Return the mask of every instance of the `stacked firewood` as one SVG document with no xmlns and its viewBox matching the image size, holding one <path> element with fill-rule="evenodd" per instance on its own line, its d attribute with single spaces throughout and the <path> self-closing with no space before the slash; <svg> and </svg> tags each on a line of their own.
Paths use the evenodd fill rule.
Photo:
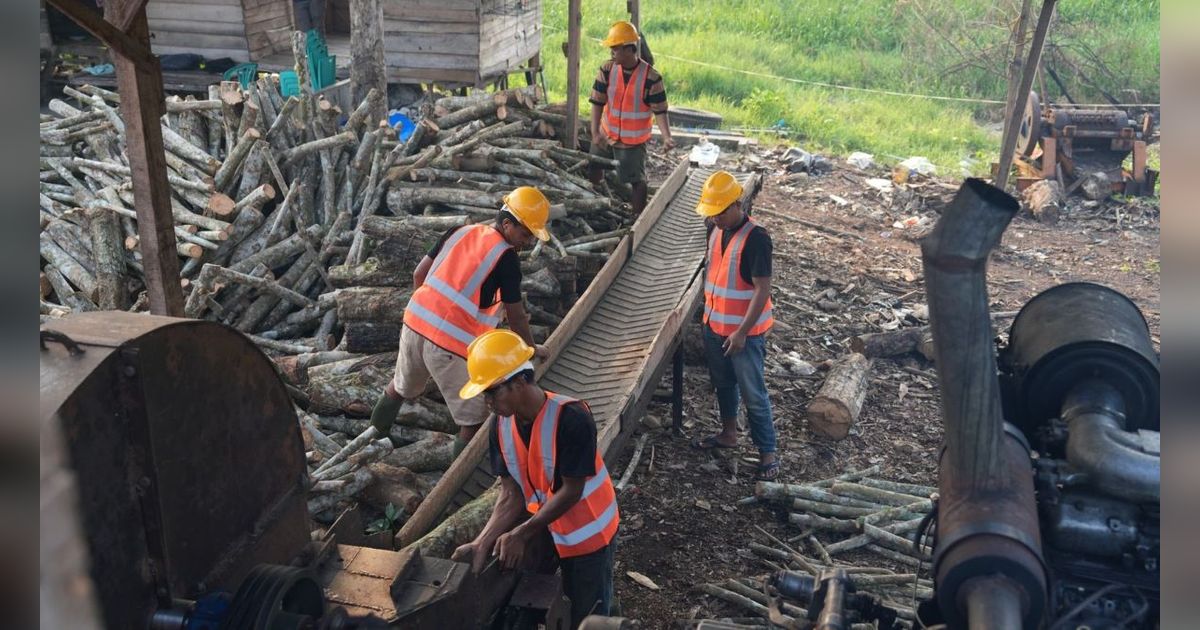
<svg viewBox="0 0 1200 630">
<path fill-rule="evenodd" d="M 561 116 L 539 110 L 535 88 L 438 99 L 419 108 L 426 115 L 404 143 L 384 121 L 371 122 L 369 113 L 380 108 L 382 96 L 374 91 L 348 113 L 317 94 L 282 98 L 276 77 L 264 77 L 244 88 L 234 81 L 212 86 L 207 100 L 168 98 L 162 128 L 187 316 L 219 320 L 253 336 L 265 348 L 289 354 L 330 350 L 344 342 L 342 332 L 352 328 L 359 352 L 374 352 L 395 337 L 398 294 L 369 290 L 374 308 L 362 308 L 360 286 L 393 288 L 409 285 L 410 269 L 442 231 L 450 227 L 494 220 L 505 193 L 518 185 L 537 185 L 552 201 L 554 241 L 524 254 L 530 287 L 556 299 L 564 287 L 556 279 L 556 261 L 603 260 L 633 220 L 620 198 L 620 186 L 595 188 L 584 176 L 590 163 L 612 170 L 614 162 L 560 147 Z M 70 310 L 113 309 L 145 310 L 145 284 L 118 94 L 95 87 L 65 88 L 67 100 L 52 100 L 41 126 L 41 312 L 56 317 Z M 381 264 L 372 253 L 382 247 L 389 259 Z M 543 326 L 553 326 L 557 314 L 540 317 Z"/>
<path fill-rule="evenodd" d="M 858 590 L 877 595 L 888 605 L 898 610 L 902 618 L 915 619 L 915 601 L 932 597 L 932 582 L 926 577 L 931 561 L 929 541 L 922 527 L 926 526 L 937 493 L 933 487 L 872 478 L 880 469 L 876 466 L 808 484 L 757 482 L 754 496 L 744 499 L 744 503 L 765 502 L 786 506 L 790 511 L 789 522 L 801 531 L 786 541 L 759 530 L 768 539 L 768 543 L 750 542 L 749 549 L 769 568 L 802 571 L 815 576 L 825 569 L 843 569 L 851 576 Z M 752 578 L 731 578 L 726 581 L 699 585 L 698 591 L 764 618 L 768 616 L 768 603 L 761 576 Z M 864 551 L 868 553 L 888 566 L 864 566 Z M 804 610 L 784 605 L 784 615 L 803 618 Z M 857 552 L 852 559 L 836 559 L 852 552 Z"/>
</svg>

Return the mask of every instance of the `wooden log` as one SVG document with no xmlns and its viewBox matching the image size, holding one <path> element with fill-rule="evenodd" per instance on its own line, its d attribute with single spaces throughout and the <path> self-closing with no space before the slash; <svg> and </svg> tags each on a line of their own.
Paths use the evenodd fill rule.
<svg viewBox="0 0 1200 630">
<path fill-rule="evenodd" d="M 229 267 L 231 270 L 243 273 L 247 273 L 259 264 L 263 264 L 270 268 L 277 268 L 303 251 L 309 243 L 320 239 L 323 227 L 319 225 L 311 225 L 302 232 L 296 233 L 273 245 L 239 260 L 234 256 L 235 263 Z"/>
<path fill-rule="evenodd" d="M 881 528 L 874 525 L 864 523 L 864 533 L 826 546 L 828 553 L 834 554 L 859 548 L 868 544 L 879 543 L 878 531 L 873 536 L 867 528 L 871 528 L 889 534 L 893 534 L 915 531 L 924 518 L 918 518 L 892 524 Z"/>
<path fill-rule="evenodd" d="M 859 521 L 863 523 L 879 524 L 894 520 L 909 520 L 920 517 L 932 510 L 932 502 L 929 498 L 900 506 L 893 506 L 864 517 L 859 517 Z"/>
<path fill-rule="evenodd" d="M 258 325 L 281 300 L 280 296 L 273 292 L 261 293 L 248 308 L 244 311 L 234 327 L 243 332 L 255 331 Z M 306 250 L 275 283 L 280 287 L 289 290 L 293 284 L 297 281 L 311 263 L 316 260 L 318 253 L 314 250 Z"/>
<path fill-rule="evenodd" d="M 314 301 L 305 296 L 283 287 L 272 279 L 255 277 L 249 274 L 237 272 L 227 268 L 206 264 L 201 272 L 208 271 L 210 277 L 230 283 L 237 283 L 252 287 L 262 292 L 269 292 L 280 298 L 301 307 L 315 305 Z"/>
<path fill-rule="evenodd" d="M 843 496 L 853 497 L 878 504 L 892 506 L 906 506 L 912 504 L 914 498 L 910 495 L 897 493 L 852 482 L 837 482 L 832 487 L 832 491 Z"/>
<path fill-rule="evenodd" d="M 42 232 L 39 237 L 39 250 L 42 258 L 55 267 L 90 301 L 94 301 L 98 293 L 98 286 L 94 275 L 54 242 L 47 232 Z"/>
<path fill-rule="evenodd" d="M 1034 218 L 1040 222 L 1050 224 L 1054 224 L 1058 222 L 1060 211 L 1066 206 L 1066 198 L 1062 187 L 1056 180 L 1046 179 L 1034 183 L 1023 191 L 1021 197 L 1024 204 Z"/>
<path fill-rule="evenodd" d="M 97 304 L 103 310 L 124 310 L 128 308 L 130 299 L 127 283 L 125 256 L 121 234 L 116 215 L 103 208 L 94 207 L 86 209 L 85 214 L 89 223 L 92 248 L 95 260 L 97 287 Z"/>
<path fill-rule="evenodd" d="M 806 530 L 819 530 L 840 533 L 857 533 L 861 531 L 861 527 L 856 521 L 843 519 L 829 518 L 813 514 L 790 513 L 789 518 L 789 523 Z"/>
<path fill-rule="evenodd" d="M 412 294 L 411 290 L 389 287 L 353 287 L 338 290 L 335 297 L 338 320 L 345 324 L 354 321 L 367 321 L 400 323 L 403 318 L 403 312 Z"/>
<path fill-rule="evenodd" d="M 418 473 L 422 472 L 441 471 L 447 469 L 454 460 L 454 439 L 449 433 L 435 432 L 427 438 L 396 449 L 384 460 L 389 464 L 403 467 Z"/>
<path fill-rule="evenodd" d="M 323 150 L 338 149 L 357 140 L 357 136 L 351 131 L 346 131 L 329 137 L 317 139 L 294 147 L 284 152 L 281 156 L 281 161 L 284 168 L 293 165 L 303 158 Z"/>
<path fill-rule="evenodd" d="M 43 233 L 49 236 L 53 242 L 69 255 L 91 274 L 95 274 L 96 269 L 91 248 L 91 239 L 81 226 L 66 220 L 56 220 L 48 223 Z"/>
<path fill-rule="evenodd" d="M 381 462 L 367 465 L 376 480 L 360 493 L 362 499 L 377 509 L 383 510 L 390 504 L 402 509 L 405 514 L 413 514 L 423 499 L 425 492 L 422 481 L 413 471 Z"/>
<path fill-rule="evenodd" d="M 344 330 L 342 342 L 343 346 L 347 351 L 368 354 L 387 351 L 398 346 L 400 336 L 401 324 L 396 322 L 385 322 L 353 321 L 344 323 Z"/>
<path fill-rule="evenodd" d="M 836 440 L 844 439 L 861 411 L 869 383 L 870 360 L 858 353 L 852 353 L 835 362 L 819 392 L 810 402 L 807 408 L 808 426 L 814 432 Z"/>
<path fill-rule="evenodd" d="M 463 204 L 479 206 L 492 206 L 498 209 L 502 203 L 503 194 L 446 188 L 399 188 L 393 187 L 387 194 L 387 200 L 388 208 L 395 214 L 400 215 L 409 214 L 410 209 L 422 207 L 426 204 L 433 203 Z"/>
<path fill-rule="evenodd" d="M 895 551 L 913 556 L 925 561 L 932 560 L 928 553 L 915 549 L 911 540 L 899 536 L 887 529 L 882 528 L 869 524 L 864 524 L 864 531 L 867 536 L 880 546 Z"/>
<path fill-rule="evenodd" d="M 43 276 L 50 285 L 53 295 L 61 305 L 74 311 L 85 311 L 96 310 L 97 306 L 80 292 L 74 289 L 63 274 L 51 264 L 47 263 L 43 268 Z"/>
<path fill-rule="evenodd" d="M 431 531 L 405 548 L 419 551 L 423 556 L 442 558 L 448 558 L 457 547 L 474 539 L 482 530 L 490 516 L 500 492 L 498 483 L 452 514 Z"/>
<path fill-rule="evenodd" d="M 355 471 L 353 481 L 345 486 L 341 491 L 318 496 L 309 500 L 307 506 L 310 515 L 315 515 L 333 508 L 339 503 L 361 492 L 371 484 L 373 477 L 369 468 L 361 468 Z"/>
<path fill-rule="evenodd" d="M 835 505 L 879 510 L 882 506 L 876 502 L 860 500 L 852 497 L 842 496 L 826 490 L 808 485 L 801 485 L 762 481 L 758 481 L 755 486 L 755 496 L 759 499 L 765 501 L 790 502 L 795 498 L 800 498 Z"/>
<path fill-rule="evenodd" d="M 445 147 L 455 146 L 466 141 L 485 127 L 483 121 L 477 119 L 451 130 L 447 130 L 439 132 L 436 144 Z"/>
<path fill-rule="evenodd" d="M 351 418 L 343 416 L 333 416 L 319 415 L 314 417 L 321 428 L 326 431 L 343 433 L 349 435 L 357 435 L 363 432 L 370 424 L 369 418 Z M 412 444 L 429 438 L 440 433 L 396 424 L 394 424 L 388 436 L 394 443 L 403 444 Z"/>
<path fill-rule="evenodd" d="M 850 341 L 851 350 L 868 358 L 882 358 L 899 356 L 917 351 L 918 346 L 928 333 L 927 327 L 918 327 L 878 333 L 873 333 L 852 337 Z"/>
<path fill-rule="evenodd" d="M 350 455 L 344 460 L 326 467 L 323 462 L 311 476 L 312 480 L 328 480 L 342 478 L 360 468 L 366 467 L 383 459 L 394 449 L 389 439 L 379 439 L 367 443 Z M 358 441 L 358 437 L 349 442 L 330 459 L 336 458 L 341 453 L 351 448 L 351 444 Z"/>
<path fill-rule="evenodd" d="M 938 492 L 936 487 L 869 478 L 864 478 L 856 482 L 862 485 L 881 489 L 896 493 L 905 494 L 921 498 L 926 499 Z"/>
<path fill-rule="evenodd" d="M 337 265 L 329 268 L 329 282 L 335 288 L 346 288 L 358 286 L 390 287 L 411 285 L 412 279 L 410 270 L 397 269 L 393 266 L 384 264 L 377 258 L 373 257 L 358 265 Z"/>
<path fill-rule="evenodd" d="M 851 507 L 832 504 L 795 497 L 792 501 L 792 509 L 799 511 L 841 518 L 855 518 L 872 514 L 878 510 L 874 508 Z"/>
</svg>

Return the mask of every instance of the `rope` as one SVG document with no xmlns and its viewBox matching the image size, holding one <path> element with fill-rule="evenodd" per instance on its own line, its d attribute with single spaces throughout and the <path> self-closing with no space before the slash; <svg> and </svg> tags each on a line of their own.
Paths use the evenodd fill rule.
<svg viewBox="0 0 1200 630">
<path fill-rule="evenodd" d="M 990 99 L 945 96 L 850 86 L 816 81 L 812 81 L 742 69 L 660 53 L 656 53 L 655 57 L 752 76 L 797 84 L 808 85 L 840 90 L 921 99 L 991 105 L 1004 105 L 1005 101 Z M 1119 104 L 1104 103 L 1100 104 L 1073 104 L 1068 107 L 1083 108 L 1101 108 L 1134 107 L 1159 108 L 1161 104 L 1123 103 Z M 562 32 L 561 28 L 545 25 L 543 27 L 555 31 Z M 598 38 L 585 38 L 597 42 L 603 42 Z"/>
</svg>

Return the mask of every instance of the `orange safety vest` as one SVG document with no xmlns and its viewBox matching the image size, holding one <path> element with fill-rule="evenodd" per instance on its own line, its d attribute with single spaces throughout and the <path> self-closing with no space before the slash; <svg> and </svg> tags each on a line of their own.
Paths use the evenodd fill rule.
<svg viewBox="0 0 1200 630">
<path fill-rule="evenodd" d="M 519 437 L 515 416 L 498 417 L 498 433 L 502 456 L 509 475 L 521 486 L 529 513 L 535 514 L 552 495 L 557 452 L 556 445 L 558 423 L 563 406 L 579 401 L 546 391 L 547 398 L 534 423 L 528 447 Z M 595 474 L 587 478 L 580 500 L 548 527 L 560 558 L 580 556 L 599 550 L 611 542 L 618 528 L 619 520 L 615 489 L 601 456 L 598 451 L 595 456 Z"/>
<path fill-rule="evenodd" d="M 704 320 L 715 333 L 722 336 L 728 336 L 734 333 L 746 318 L 755 287 L 742 278 L 739 269 L 742 251 L 750 233 L 756 225 L 750 218 L 733 236 L 723 251 L 721 247 L 722 229 L 714 228 L 710 236 L 706 267 Z M 769 296 L 762 313 L 752 328 L 747 332 L 747 336 L 763 335 L 773 326 L 772 302 Z"/>
<path fill-rule="evenodd" d="M 626 145 L 638 145 L 650 141 L 653 123 L 651 110 L 643 98 L 644 89 L 649 66 L 644 60 L 640 60 L 629 83 L 624 80 L 620 64 L 614 62 L 609 72 L 607 94 L 607 100 L 601 122 L 603 130 L 610 139 Z"/>
<path fill-rule="evenodd" d="M 403 320 L 405 325 L 438 346 L 465 358 L 468 345 L 479 335 L 495 328 L 500 322 L 499 312 L 501 304 L 498 298 L 488 309 L 480 309 L 481 288 L 485 279 L 495 267 L 501 255 L 511 247 L 497 230 L 487 224 L 459 228 L 448 238 L 430 267 L 424 283 L 413 294 L 405 309 Z"/>
</svg>

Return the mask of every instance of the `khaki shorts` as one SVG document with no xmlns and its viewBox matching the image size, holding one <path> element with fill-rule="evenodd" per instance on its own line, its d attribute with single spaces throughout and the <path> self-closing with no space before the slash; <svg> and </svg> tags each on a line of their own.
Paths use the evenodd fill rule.
<svg viewBox="0 0 1200 630">
<path fill-rule="evenodd" d="M 461 426 L 474 426 L 482 424 L 490 414 L 482 394 L 466 401 L 459 397 L 459 391 L 468 380 L 466 360 L 436 345 L 407 327 L 402 327 L 396 368 L 393 383 L 397 392 L 405 399 L 415 399 L 423 393 L 431 376 L 448 406 L 455 423 Z"/>
<path fill-rule="evenodd" d="M 624 184 L 632 184 L 638 182 L 643 182 L 647 180 L 645 172 L 646 152 L 646 143 L 631 146 L 615 147 L 608 145 L 602 148 L 594 142 L 591 146 L 591 153 L 609 159 L 614 159 L 618 162 L 617 175 L 620 182 Z"/>
</svg>

